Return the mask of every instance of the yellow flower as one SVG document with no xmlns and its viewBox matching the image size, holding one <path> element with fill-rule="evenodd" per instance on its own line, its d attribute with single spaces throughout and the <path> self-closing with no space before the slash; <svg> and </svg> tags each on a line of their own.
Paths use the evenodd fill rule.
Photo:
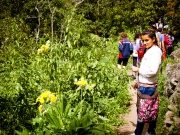
<svg viewBox="0 0 180 135">
<path fill-rule="evenodd" d="M 82 81 L 74 82 L 74 84 L 81 86 L 85 86 L 87 83 L 88 82 L 84 80 L 80 80 Z"/>
<path fill-rule="evenodd" d="M 50 47 L 47 45 L 46 45 L 44 49 L 46 51 L 48 51 Z"/>
<path fill-rule="evenodd" d="M 41 104 L 38 108 L 39 112 L 42 112 L 43 108 L 43 106 Z"/>
<path fill-rule="evenodd" d="M 87 83 L 87 81 L 85 80 L 81 80 L 80 83 L 82 85 L 86 85 Z"/>
<path fill-rule="evenodd" d="M 44 92 L 39 96 L 44 98 L 48 97 L 49 93 L 50 94 L 52 93 L 50 91 L 46 91 Z"/>
<path fill-rule="evenodd" d="M 73 83 L 80 86 L 84 86 L 88 84 L 86 80 L 83 79 L 85 78 L 81 78 L 80 81 L 75 82 Z"/>
<path fill-rule="evenodd" d="M 38 55 L 43 52 L 41 49 L 38 49 L 37 53 Z"/>
<path fill-rule="evenodd" d="M 50 99 L 51 102 L 56 102 L 57 98 L 55 95 L 51 94 Z"/>
<path fill-rule="evenodd" d="M 40 101 L 40 97 L 39 96 L 36 100 L 36 103 Z"/>
<path fill-rule="evenodd" d="M 50 40 L 46 41 L 46 46 L 50 46 L 50 41 L 48 41 Z"/>
<path fill-rule="evenodd" d="M 49 96 L 48 98 L 47 96 L 46 102 L 49 102 L 50 100 Z"/>
<path fill-rule="evenodd" d="M 39 101 L 40 103 L 44 103 L 44 98 L 41 97 Z"/>
<path fill-rule="evenodd" d="M 45 47 L 45 45 L 42 45 L 41 48 L 42 51 L 44 51 Z"/>
</svg>

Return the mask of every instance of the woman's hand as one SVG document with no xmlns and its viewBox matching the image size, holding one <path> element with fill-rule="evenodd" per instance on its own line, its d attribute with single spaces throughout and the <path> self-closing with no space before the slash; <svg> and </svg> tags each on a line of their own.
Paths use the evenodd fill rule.
<svg viewBox="0 0 180 135">
<path fill-rule="evenodd" d="M 134 66 L 132 66 L 131 70 L 135 72 L 139 72 L 139 68 Z"/>
<path fill-rule="evenodd" d="M 133 85 L 134 90 L 138 89 L 138 82 L 134 82 L 136 83 Z"/>
</svg>

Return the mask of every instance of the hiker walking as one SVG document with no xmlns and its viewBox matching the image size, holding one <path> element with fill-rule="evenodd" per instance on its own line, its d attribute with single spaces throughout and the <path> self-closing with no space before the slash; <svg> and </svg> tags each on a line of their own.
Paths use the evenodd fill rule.
<svg viewBox="0 0 180 135">
<path fill-rule="evenodd" d="M 160 66 L 161 62 L 162 52 L 161 50 L 157 45 L 156 35 L 154 31 L 148 30 L 145 31 L 141 33 L 141 39 L 146 48 L 146 52 L 143 57 L 139 68 L 134 66 L 132 66 L 132 71 L 136 72 L 139 74 L 138 81 L 135 86 L 137 86 L 138 92 L 136 93 L 139 93 L 138 97 L 137 108 L 138 118 L 136 127 L 135 132 L 131 135 L 141 135 L 142 133 L 145 122 L 144 123 L 146 117 L 143 117 L 140 121 L 139 119 L 140 117 L 139 112 L 141 111 L 148 112 L 149 110 L 140 110 L 140 103 L 144 103 L 142 102 L 141 101 L 142 97 L 139 96 L 140 95 L 144 95 L 150 97 L 154 96 L 156 94 L 157 96 L 157 85 L 158 81 L 157 76 L 158 78 L 158 73 Z M 153 120 L 151 121 L 149 121 L 149 128 L 147 133 L 146 131 L 146 135 L 155 134 L 156 124 L 157 115 L 153 115 L 149 120 Z M 152 113 L 148 113 L 145 115 L 149 115 Z M 158 111 L 155 112 L 158 113 Z"/>
<path fill-rule="evenodd" d="M 141 44 L 140 34 L 141 36 L 140 32 L 136 32 L 134 36 L 133 49 L 133 55 L 132 53 L 133 59 L 133 66 L 137 67 L 138 57 L 138 52 L 137 52 Z M 136 73 L 134 72 L 132 72 L 132 76 L 135 80 L 136 76 Z"/>
<path fill-rule="evenodd" d="M 129 42 L 131 41 L 127 39 L 127 33 L 123 32 L 121 32 L 120 35 L 121 40 L 119 41 L 119 45 L 118 47 L 119 51 L 118 60 L 117 62 L 118 68 L 121 68 L 121 65 L 122 63 L 124 70 L 128 62 L 128 60 L 133 51 L 133 46 L 131 42 Z"/>
<path fill-rule="evenodd" d="M 163 29 L 163 24 L 161 18 L 160 18 L 156 24 L 156 29 L 161 28 Z"/>
<path fill-rule="evenodd" d="M 173 45 L 174 37 L 171 31 L 169 29 L 167 32 L 168 39 L 169 41 L 166 47 L 168 57 L 169 57 L 173 50 Z"/>
</svg>

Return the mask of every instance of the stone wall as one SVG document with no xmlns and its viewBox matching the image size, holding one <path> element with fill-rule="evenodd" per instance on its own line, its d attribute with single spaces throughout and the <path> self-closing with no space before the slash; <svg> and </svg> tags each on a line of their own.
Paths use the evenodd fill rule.
<svg viewBox="0 0 180 135">
<path fill-rule="evenodd" d="M 170 130 L 172 130 L 173 129 L 171 125 L 175 122 L 177 126 L 178 131 L 177 135 L 180 135 L 180 110 L 179 108 L 178 110 L 178 105 L 180 109 L 180 50 L 180 49 L 177 50 L 171 53 L 170 57 L 172 58 L 173 62 L 167 65 L 165 71 L 165 72 L 167 76 L 167 80 L 165 84 L 165 96 L 169 99 L 170 103 L 169 107 L 168 105 L 168 110 L 166 114 L 165 121 L 166 127 Z M 175 109 L 177 113 L 174 113 Z"/>
</svg>

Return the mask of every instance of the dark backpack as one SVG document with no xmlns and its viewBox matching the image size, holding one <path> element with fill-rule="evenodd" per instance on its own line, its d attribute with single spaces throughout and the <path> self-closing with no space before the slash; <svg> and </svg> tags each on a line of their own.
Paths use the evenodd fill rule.
<svg viewBox="0 0 180 135">
<path fill-rule="evenodd" d="M 137 51 L 138 55 L 138 59 L 141 61 L 145 53 L 146 47 L 145 49 L 145 45 L 140 44 L 140 46 L 138 50 Z"/>
</svg>

